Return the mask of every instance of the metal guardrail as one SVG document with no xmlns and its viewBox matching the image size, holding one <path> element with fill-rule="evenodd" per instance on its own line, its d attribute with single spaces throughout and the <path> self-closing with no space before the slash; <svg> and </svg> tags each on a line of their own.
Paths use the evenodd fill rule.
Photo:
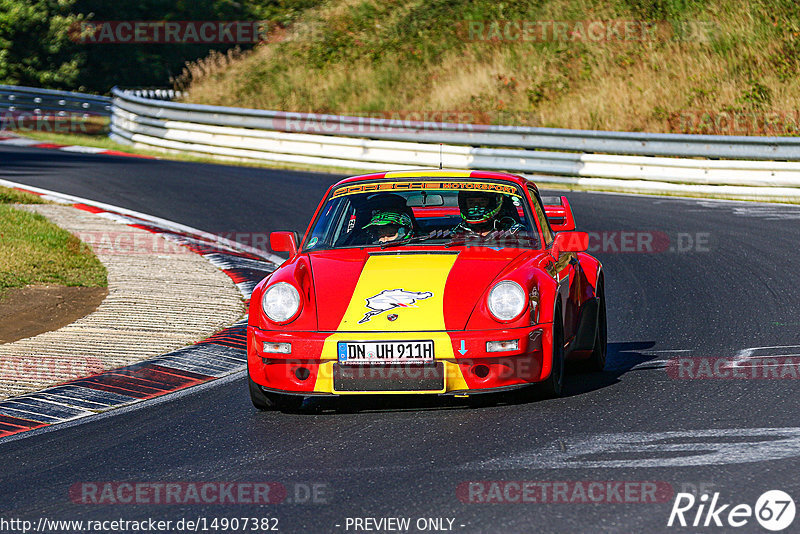
<svg viewBox="0 0 800 534">
<path fill-rule="evenodd" d="M 491 148 L 492 143 L 498 143 L 497 130 L 511 130 L 506 127 L 428 123 L 387 124 L 356 117 L 325 116 L 187 104 L 147 99 L 115 88 L 110 136 L 119 142 L 152 148 L 241 160 L 315 165 L 364 170 L 406 169 L 444 165 L 449 168 L 500 170 L 532 175 L 537 182 L 625 191 L 689 194 L 775 200 L 800 200 L 800 161 L 763 161 L 767 138 L 723 138 L 751 160 L 722 160 L 552 151 L 521 148 Z M 619 135 L 639 135 L 638 144 L 650 137 L 680 139 L 681 146 L 692 147 L 691 154 L 704 154 L 708 136 L 645 134 L 620 134 L 613 132 L 588 132 L 596 138 Z M 800 160 L 800 138 L 781 139 L 784 155 L 791 153 L 794 160 Z M 561 147 L 577 148 L 568 143 L 569 138 L 579 140 L 579 132 L 566 130 L 570 134 L 561 138 Z M 474 143 L 453 144 L 445 143 L 457 135 Z M 515 140 L 521 143 L 526 133 L 510 134 L 505 136 L 518 135 Z"/>
<path fill-rule="evenodd" d="M 4 111 L 17 114 L 44 115 L 62 116 L 79 114 L 89 116 L 110 116 L 112 100 L 110 97 L 71 92 L 16 86 L 0 85 L 0 112 Z"/>
<path fill-rule="evenodd" d="M 508 126 L 402 121 L 399 125 L 385 119 L 299 113 L 162 102 L 155 108 L 150 100 L 115 87 L 112 91 L 116 106 L 143 117 L 220 126 L 229 126 L 288 132 L 325 133 L 345 137 L 367 137 L 373 139 L 490 147 L 509 147 L 530 149 L 630 155 L 800 161 L 800 137 L 761 137 L 623 132 Z"/>
<path fill-rule="evenodd" d="M 134 96 L 147 99 L 166 100 L 171 100 L 182 97 L 183 92 L 170 89 L 156 88 L 143 88 L 141 89 L 126 89 L 124 93 Z"/>
<path fill-rule="evenodd" d="M 616 132 L 386 120 L 373 118 L 310 114 L 187 104 L 170 101 L 182 93 L 165 89 L 112 90 L 113 98 L 72 92 L 0 85 L 0 112 L 40 116 L 86 115 L 111 116 L 110 137 L 120 142 L 160 150 L 186 152 L 228 159 L 314 165 L 361 170 L 378 170 L 444 166 L 465 169 L 501 170 L 534 175 L 536 182 L 612 190 L 800 201 L 800 137 L 750 137 Z"/>
</svg>

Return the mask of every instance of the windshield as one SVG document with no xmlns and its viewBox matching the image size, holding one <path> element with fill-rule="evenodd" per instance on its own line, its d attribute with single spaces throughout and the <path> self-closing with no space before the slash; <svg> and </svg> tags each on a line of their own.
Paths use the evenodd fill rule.
<svg viewBox="0 0 800 534">
<path fill-rule="evenodd" d="M 512 184 L 496 182 L 454 181 L 431 180 L 420 182 L 366 182 L 343 186 L 335 190 L 321 210 L 303 250 L 307 251 L 359 247 L 374 247 L 404 246 L 410 244 L 456 246 L 474 244 L 497 247 L 539 248 L 539 237 L 524 196 L 519 188 Z"/>
</svg>

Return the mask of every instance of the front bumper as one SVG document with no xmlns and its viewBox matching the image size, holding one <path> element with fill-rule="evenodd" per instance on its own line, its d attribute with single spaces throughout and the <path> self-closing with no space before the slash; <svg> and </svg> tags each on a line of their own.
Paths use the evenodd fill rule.
<svg viewBox="0 0 800 534">
<path fill-rule="evenodd" d="M 522 328 L 475 331 L 393 332 L 307 332 L 263 331 L 249 325 L 247 331 L 248 370 L 252 380 L 267 391 L 308 395 L 388 394 L 467 394 L 515 388 L 544 380 L 550 375 L 552 347 L 552 324 L 541 324 Z M 393 341 L 433 339 L 435 360 L 433 365 L 405 364 L 360 366 L 355 373 L 354 367 L 337 364 L 337 342 L 342 341 Z M 518 350 L 501 352 L 486 352 L 486 341 L 501 341 L 519 339 Z M 291 354 L 264 353 L 264 343 L 291 343 Z M 341 377 L 344 371 L 350 379 L 346 388 L 342 388 Z M 441 381 L 430 379 L 441 373 Z"/>
</svg>

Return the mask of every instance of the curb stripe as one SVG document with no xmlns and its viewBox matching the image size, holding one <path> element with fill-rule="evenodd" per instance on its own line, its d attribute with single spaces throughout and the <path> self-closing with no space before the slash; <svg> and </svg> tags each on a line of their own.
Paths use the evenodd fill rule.
<svg viewBox="0 0 800 534">
<path fill-rule="evenodd" d="M 247 317 L 193 345 L 128 366 L 73 380 L 39 391 L 0 401 L 0 439 L 62 422 L 91 416 L 105 411 L 150 399 L 230 375 L 246 368 L 246 329 Z M 12 182 L 0 179 L 0 184 L 36 194 L 127 225 L 146 230 L 178 243 L 201 255 L 230 277 L 248 304 L 253 289 L 258 282 L 276 269 L 283 258 L 174 222 L 93 201 Z"/>
<path fill-rule="evenodd" d="M 67 152 L 114 156 L 139 158 L 146 159 L 158 159 L 154 156 L 129 153 L 111 149 L 105 149 L 97 147 L 88 147 L 80 145 L 64 145 L 56 143 L 46 142 L 40 142 L 36 140 L 22 137 L 16 137 L 2 136 L 0 139 L 0 144 L 22 147 L 44 149 L 53 149 Z"/>
<path fill-rule="evenodd" d="M 202 342 L 203 344 L 210 343 L 221 345 L 242 350 L 246 350 L 246 325 L 243 324 L 228 328 L 218 333 L 213 335 Z"/>
<path fill-rule="evenodd" d="M 14 433 L 35 428 L 38 428 L 45 425 L 38 422 L 20 418 L 3 415 L 0 415 L 0 435 L 7 433 Z"/>
<path fill-rule="evenodd" d="M 18 397 L 3 403 L 4 405 L 12 408 L 16 407 L 21 410 L 26 410 L 38 414 L 43 414 L 60 419 L 70 419 L 85 412 L 86 410 L 78 408 L 69 407 L 53 403 L 30 397 Z"/>
<path fill-rule="evenodd" d="M 0 415 L 3 415 L 28 419 L 36 422 L 40 424 L 40 426 L 45 426 L 67 420 L 68 419 L 60 419 L 29 411 L 21 410 L 6 405 L 5 401 L 0 407 Z"/>
</svg>

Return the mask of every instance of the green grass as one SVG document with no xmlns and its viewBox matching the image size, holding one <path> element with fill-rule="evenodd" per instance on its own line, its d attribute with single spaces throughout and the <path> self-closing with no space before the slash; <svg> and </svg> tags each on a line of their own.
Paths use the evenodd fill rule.
<svg viewBox="0 0 800 534">
<path fill-rule="evenodd" d="M 77 133 L 60 133 L 36 131 L 20 132 L 23 137 L 65 145 L 77 145 L 84 146 L 135 153 L 128 146 L 117 143 L 112 140 L 105 134 L 90 135 Z"/>
<path fill-rule="evenodd" d="M 15 189 L 0 186 L 0 204 L 40 204 L 47 203 L 37 195 Z"/>
<path fill-rule="evenodd" d="M 249 167 L 277 169 L 284 169 L 331 173 L 336 174 L 362 174 L 366 172 L 355 168 L 351 169 L 319 165 L 301 164 L 285 164 L 278 162 L 261 162 L 252 160 L 216 157 L 190 153 L 185 153 L 168 150 L 146 149 L 118 143 L 106 137 L 98 136 L 89 136 L 78 134 L 60 134 L 36 132 L 37 133 L 26 132 L 25 137 L 59 144 L 95 147 L 133 154 L 150 156 L 161 159 L 201 163 L 224 164 Z"/>
<path fill-rule="evenodd" d="M 107 287 L 107 273 L 104 266 L 87 246 L 69 232 L 56 226 L 40 215 L 12 208 L 7 203 L 33 200 L 18 192 L 1 188 L 0 193 L 0 255 L 0 297 L 7 289 L 23 287 L 33 284 L 54 284 L 68 286 Z"/>
</svg>

